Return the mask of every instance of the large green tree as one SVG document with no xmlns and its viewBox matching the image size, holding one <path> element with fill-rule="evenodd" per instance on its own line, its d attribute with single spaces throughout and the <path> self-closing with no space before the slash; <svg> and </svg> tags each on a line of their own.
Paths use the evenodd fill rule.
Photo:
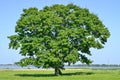
<svg viewBox="0 0 120 80">
<path fill-rule="evenodd" d="M 61 69 L 64 69 L 64 63 L 73 64 L 79 61 L 83 63 L 90 64 L 92 61 L 85 56 L 87 55 L 91 55 L 90 48 L 95 48 L 100 49 L 104 47 L 105 42 L 107 42 L 107 38 L 109 38 L 110 34 L 108 30 L 102 23 L 96 15 L 92 13 L 90 13 L 88 9 L 81 8 L 78 6 L 72 4 L 64 5 L 54 4 L 56 5 L 51 6 L 47 6 L 42 9 L 43 10 L 37 10 L 39 9 L 35 8 L 24 9 L 22 14 L 21 14 L 20 18 L 17 22 L 15 29 L 16 34 L 8 37 L 10 40 L 9 47 L 13 49 L 19 49 L 21 55 L 25 57 L 19 61 L 21 62 L 17 62 L 22 66 L 33 65 L 37 67 L 40 67 L 47 68 L 51 67 L 55 69 L 55 75 L 57 75 L 61 74 Z"/>
</svg>

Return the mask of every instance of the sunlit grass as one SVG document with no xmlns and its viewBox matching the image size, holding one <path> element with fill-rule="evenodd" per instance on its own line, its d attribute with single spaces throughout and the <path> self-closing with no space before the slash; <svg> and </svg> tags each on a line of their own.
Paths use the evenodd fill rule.
<svg viewBox="0 0 120 80">
<path fill-rule="evenodd" d="M 63 73 L 63 75 L 58 76 L 54 76 L 54 71 L 53 69 L 43 70 L 35 70 L 29 69 L 27 70 L 0 70 L 0 80 L 120 80 L 120 70 L 99 70 L 83 69 L 67 69 L 62 71 Z"/>
</svg>

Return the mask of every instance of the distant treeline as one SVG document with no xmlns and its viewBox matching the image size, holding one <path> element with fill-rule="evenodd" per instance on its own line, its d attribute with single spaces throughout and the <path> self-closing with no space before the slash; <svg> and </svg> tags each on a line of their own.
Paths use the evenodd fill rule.
<svg viewBox="0 0 120 80">
<path fill-rule="evenodd" d="M 120 69 L 120 64 L 93 64 L 89 65 L 83 64 L 76 64 L 72 65 L 69 65 L 71 66 L 65 65 L 65 68 L 84 68 L 97 69 Z M 0 64 L 0 69 L 39 69 L 37 67 L 30 65 L 29 65 L 25 67 L 21 67 L 20 65 L 10 64 Z M 42 69 L 41 67 L 40 69 Z"/>
<path fill-rule="evenodd" d="M 120 66 L 120 64 L 93 64 L 89 65 L 83 64 L 78 64 L 78 66 Z"/>
</svg>

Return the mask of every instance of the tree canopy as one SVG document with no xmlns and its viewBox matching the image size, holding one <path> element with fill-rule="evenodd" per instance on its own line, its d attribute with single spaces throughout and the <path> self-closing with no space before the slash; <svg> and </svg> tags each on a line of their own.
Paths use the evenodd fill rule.
<svg viewBox="0 0 120 80">
<path fill-rule="evenodd" d="M 90 49 L 93 48 L 99 49 L 103 48 L 105 43 L 109 37 L 110 36 L 110 32 L 108 30 L 99 18 L 94 14 L 89 12 L 89 10 L 85 8 L 82 8 L 78 6 L 72 4 L 64 5 L 57 4 L 50 6 L 45 6 L 41 11 L 36 8 L 23 9 L 23 13 L 21 14 L 20 18 L 17 22 L 17 24 L 15 28 L 15 35 L 12 35 L 8 37 L 10 39 L 9 48 L 15 49 L 19 49 L 21 51 L 18 53 L 25 57 L 19 61 L 21 62 L 17 62 L 22 66 L 33 65 L 37 67 L 41 67 L 48 68 L 50 67 L 55 68 L 55 73 L 56 75 L 60 74 L 60 69 L 64 69 L 64 63 L 73 64 L 79 61 L 83 63 L 90 64 L 92 61 L 85 56 L 88 55 L 92 56 L 91 55 Z"/>
</svg>

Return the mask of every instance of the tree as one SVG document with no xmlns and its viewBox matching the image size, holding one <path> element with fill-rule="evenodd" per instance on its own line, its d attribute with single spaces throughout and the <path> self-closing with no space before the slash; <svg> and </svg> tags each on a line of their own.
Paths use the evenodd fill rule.
<svg viewBox="0 0 120 80">
<path fill-rule="evenodd" d="M 64 69 L 64 63 L 73 64 L 79 61 L 83 63 L 89 64 L 93 61 L 89 60 L 86 55 L 91 55 L 90 48 L 95 48 L 100 49 L 104 47 L 105 42 L 107 42 L 107 38 L 109 38 L 110 34 L 108 30 L 102 23 L 96 15 L 92 13 L 90 13 L 88 9 L 81 8 L 78 6 L 72 4 L 64 5 L 62 5 L 56 4 L 52 6 L 48 6 L 44 7 L 41 11 L 36 8 L 23 9 L 23 13 L 21 14 L 20 18 L 17 22 L 15 29 L 16 34 L 8 37 L 10 39 L 9 48 L 15 49 L 19 49 L 21 55 L 25 57 L 18 62 L 16 62 L 22 66 L 33 65 L 37 67 L 40 67 L 47 68 L 51 67 L 55 69 L 55 75 L 57 75 L 61 74 L 61 69 Z"/>
</svg>

